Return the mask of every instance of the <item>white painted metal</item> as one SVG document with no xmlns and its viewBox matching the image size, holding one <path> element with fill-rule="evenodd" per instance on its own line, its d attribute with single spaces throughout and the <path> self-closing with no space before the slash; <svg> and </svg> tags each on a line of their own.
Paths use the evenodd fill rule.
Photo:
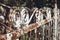
<svg viewBox="0 0 60 40">
<path fill-rule="evenodd" d="M 35 40 L 37 40 L 37 29 L 35 29 Z"/>
<path fill-rule="evenodd" d="M 51 9 L 49 8 L 48 7 L 46 11 L 47 17 L 45 18 L 49 19 L 47 18 L 51 18 Z"/>
<path fill-rule="evenodd" d="M 39 10 L 36 10 L 35 16 L 36 18 L 36 23 L 40 22 L 40 15 Z"/>
<path fill-rule="evenodd" d="M 54 12 L 55 20 L 55 26 L 54 35 L 53 40 L 57 40 L 57 13 L 58 15 L 57 10 L 57 4 L 55 4 Z"/>
<path fill-rule="evenodd" d="M 18 12 L 14 14 L 13 17 L 13 21 L 14 23 L 13 22 L 14 28 L 15 26 L 18 30 L 20 27 L 20 17 Z"/>
<path fill-rule="evenodd" d="M 22 24 L 22 26 L 27 26 L 28 27 L 29 15 L 28 10 L 24 8 L 23 7 L 21 13 L 20 11 L 21 16 L 21 20 L 20 25 Z"/>
<path fill-rule="evenodd" d="M 4 16 L 0 15 L 0 19 L 4 20 Z"/>
<path fill-rule="evenodd" d="M 32 19 L 34 15 L 37 10 L 37 8 L 35 9 L 29 19 L 29 14 L 27 9 L 26 11 L 25 7 L 21 12 L 21 19 L 23 24 L 25 24 L 25 26 L 29 27 L 27 25 L 31 22 L 31 18 Z M 26 13 L 25 14 L 25 12 L 26 12 Z"/>
<path fill-rule="evenodd" d="M 15 39 L 18 40 L 19 40 L 19 38 Z"/>
<path fill-rule="evenodd" d="M 32 14 L 30 18 L 28 23 L 30 23 L 32 18 L 33 18 L 33 17 L 35 13 L 38 9 L 39 8 L 35 8 L 35 9 Z"/>
<path fill-rule="evenodd" d="M 44 40 L 45 36 L 44 38 L 45 35 L 45 31 L 44 33 L 45 27 L 45 25 L 43 25 L 43 40 Z"/>
<path fill-rule="evenodd" d="M 12 40 L 12 34 L 11 33 L 7 33 L 6 36 L 7 36 L 7 40 Z"/>
</svg>

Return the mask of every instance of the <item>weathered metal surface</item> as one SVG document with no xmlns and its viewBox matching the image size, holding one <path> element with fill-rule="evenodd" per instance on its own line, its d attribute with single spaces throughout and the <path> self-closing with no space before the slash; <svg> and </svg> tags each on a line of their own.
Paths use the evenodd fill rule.
<svg viewBox="0 0 60 40">
<path fill-rule="evenodd" d="M 42 40 L 43 39 L 43 40 L 53 40 L 54 39 L 54 40 L 58 40 L 56 38 L 57 37 L 57 29 L 56 29 L 57 28 L 57 18 L 59 16 L 59 12 L 57 11 L 57 6 L 56 9 L 54 9 L 55 11 L 54 11 L 54 14 L 51 13 L 51 9 L 50 8 L 45 9 L 44 12 L 42 10 L 39 10 L 35 8 L 35 10 L 32 12 L 31 13 L 33 13 L 32 16 L 30 16 L 30 19 L 28 18 L 26 19 L 28 23 L 26 24 L 27 26 L 24 25 L 24 23 L 26 23 L 26 22 L 22 23 L 23 25 L 22 28 L 20 28 L 21 25 L 20 24 L 18 25 L 18 23 L 20 23 L 20 21 L 22 21 L 23 22 L 25 19 L 24 18 L 28 17 L 30 15 L 26 16 L 26 13 L 25 12 L 26 10 L 22 9 L 21 15 L 22 15 L 21 18 L 23 18 L 23 20 L 19 20 L 19 22 L 16 23 L 16 25 L 18 25 L 17 27 L 19 27 L 18 30 L 16 29 L 14 30 L 14 29 L 10 29 L 13 23 L 12 22 L 14 22 L 14 21 L 12 21 L 13 18 L 11 18 L 11 20 L 9 20 L 9 26 L 7 26 L 4 23 L 0 23 L 1 24 L 6 27 L 7 33 L 5 34 L 0 36 L 1 37 L 0 39 L 2 38 L 3 40 L 8 40 L 9 39 L 9 40 L 19 40 L 19 37 L 21 40 L 31 40 L 34 39 L 34 40 Z M 33 16 L 37 18 L 33 20 L 36 20 L 36 22 L 35 23 L 29 24 L 31 20 L 33 18 Z M 10 19 L 10 17 L 13 17 L 14 14 L 12 14 L 10 12 L 9 19 Z M 16 10 L 13 11 L 14 13 L 17 13 L 17 14 L 20 13 L 20 11 L 19 12 L 15 12 Z M 6 6 L 6 5 L 3 4 L 0 5 Z M 8 8 L 11 8 L 7 6 Z M 50 16 L 53 15 L 53 17 Z M 16 18 L 17 16 L 15 16 Z M 53 26 L 55 27 L 53 28 Z M 52 31 L 53 29 L 54 31 Z M 51 22 L 54 21 L 54 22 Z M 45 12 L 47 12 L 45 13 Z M 22 14 L 22 13 L 24 13 Z M 16 26 L 14 25 L 14 26 Z M 41 30 L 43 30 L 41 31 Z M 53 32 L 55 32 L 53 33 Z M 39 37 L 41 37 L 39 38 Z M 44 18 L 45 17 L 45 18 Z M 15 18 L 14 18 L 15 19 Z M 28 20 L 29 19 L 29 20 Z M 18 20 L 17 20 L 18 21 Z M 11 23 L 10 23 L 11 22 Z M 12 24 L 11 24 L 12 23 Z M 28 24 L 29 24 L 29 25 Z M 19 26 L 20 25 L 20 26 Z M 47 25 L 47 26 L 46 26 Z M 40 29 L 41 28 L 41 29 Z M 51 33 L 51 34 L 50 34 Z M 53 37 L 53 38 L 52 38 Z M 4 39 L 3 38 L 4 38 Z M 52 39 L 51 38 L 52 38 Z"/>
</svg>

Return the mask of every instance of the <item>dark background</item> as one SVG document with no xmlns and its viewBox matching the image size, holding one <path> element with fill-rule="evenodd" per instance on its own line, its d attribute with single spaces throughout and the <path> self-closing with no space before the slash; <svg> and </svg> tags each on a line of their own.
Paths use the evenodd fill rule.
<svg viewBox="0 0 60 40">
<path fill-rule="evenodd" d="M 54 8 L 55 0 L 0 0 L 0 2 L 5 4 L 9 6 L 21 6 L 25 4 L 26 3 L 25 7 L 26 6 L 30 8 L 35 7 L 36 7 L 40 8 L 45 6 Z M 60 8 L 60 0 L 57 0 L 58 8 Z"/>
</svg>

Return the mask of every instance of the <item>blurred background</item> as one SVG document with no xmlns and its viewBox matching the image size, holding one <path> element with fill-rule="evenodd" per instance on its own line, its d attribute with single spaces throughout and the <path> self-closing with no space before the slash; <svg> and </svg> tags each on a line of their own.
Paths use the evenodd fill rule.
<svg viewBox="0 0 60 40">
<path fill-rule="evenodd" d="M 53 0 L 0 0 L 0 2 L 10 6 L 21 6 L 19 7 L 24 6 L 26 6 L 30 8 L 35 7 L 41 8 L 41 7 L 45 6 L 52 7 L 53 9 L 55 1 Z M 58 8 L 60 8 L 60 0 L 57 0 Z"/>
</svg>

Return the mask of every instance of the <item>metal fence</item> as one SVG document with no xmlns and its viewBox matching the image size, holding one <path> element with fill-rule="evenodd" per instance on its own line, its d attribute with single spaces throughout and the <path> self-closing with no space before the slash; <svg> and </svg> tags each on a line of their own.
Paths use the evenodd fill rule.
<svg viewBox="0 0 60 40">
<path fill-rule="evenodd" d="M 29 9 L 24 7 L 20 8 L 19 7 L 17 9 L 10 9 L 10 13 L 9 13 L 8 19 L 9 18 L 8 21 L 5 22 L 8 22 L 8 26 L 6 26 L 5 24 L 2 23 L 0 23 L 2 25 L 3 28 L 2 30 L 2 33 L 4 30 L 3 30 L 4 28 L 3 26 L 5 26 L 6 29 L 5 30 L 6 30 L 6 34 L 2 34 L 0 35 L 0 40 L 58 40 L 59 38 L 58 38 L 58 30 L 57 30 L 57 27 L 58 27 L 58 16 L 59 16 L 59 9 L 57 9 L 57 7 L 56 7 L 57 5 L 56 4 L 54 9 L 48 8 L 48 7 L 40 8 L 39 10 L 38 8 Z M 9 21 L 9 22 L 8 22 Z M 34 21 L 34 22 L 33 22 Z"/>
</svg>

